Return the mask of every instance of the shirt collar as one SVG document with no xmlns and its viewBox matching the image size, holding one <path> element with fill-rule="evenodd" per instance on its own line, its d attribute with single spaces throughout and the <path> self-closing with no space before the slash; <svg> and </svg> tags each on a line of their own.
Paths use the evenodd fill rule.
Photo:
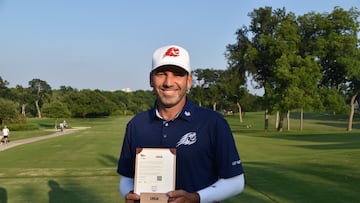
<svg viewBox="0 0 360 203">
<path fill-rule="evenodd" d="M 195 116 L 193 116 L 195 104 L 194 104 L 188 99 L 186 99 L 186 102 L 183 108 L 180 112 L 173 120 L 180 118 L 186 120 L 191 121 L 191 119 Z M 163 119 L 160 115 L 158 111 L 156 103 L 155 104 L 152 110 L 152 115 L 153 119 Z"/>
</svg>

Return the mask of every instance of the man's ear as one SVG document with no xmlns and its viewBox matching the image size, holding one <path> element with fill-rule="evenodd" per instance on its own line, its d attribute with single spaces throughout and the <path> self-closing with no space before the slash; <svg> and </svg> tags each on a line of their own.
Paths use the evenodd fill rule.
<svg viewBox="0 0 360 203">
<path fill-rule="evenodd" d="M 187 84 L 187 89 L 189 90 L 192 86 L 192 74 L 190 74 L 188 75 Z"/>
</svg>

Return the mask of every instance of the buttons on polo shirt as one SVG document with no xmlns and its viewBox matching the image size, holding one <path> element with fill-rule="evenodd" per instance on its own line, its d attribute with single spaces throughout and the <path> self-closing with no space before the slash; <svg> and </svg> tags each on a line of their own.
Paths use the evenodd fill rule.
<svg viewBox="0 0 360 203">
<path fill-rule="evenodd" d="M 164 127 L 163 131 L 163 136 L 162 134 L 163 138 L 163 139 L 167 139 L 168 136 L 166 132 L 164 132 L 164 129 L 166 131 Z M 163 121 L 163 126 L 166 127 L 170 126 L 169 125 L 169 122 L 167 121 Z"/>
<path fill-rule="evenodd" d="M 163 120 L 163 124 L 164 126 L 168 126 L 169 124 L 169 122 L 165 120 Z"/>
</svg>

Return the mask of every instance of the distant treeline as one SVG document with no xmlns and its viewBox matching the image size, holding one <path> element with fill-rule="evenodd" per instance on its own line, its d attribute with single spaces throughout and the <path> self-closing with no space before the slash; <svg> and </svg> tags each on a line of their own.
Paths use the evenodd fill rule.
<svg viewBox="0 0 360 203">
<path fill-rule="evenodd" d="M 8 88 L 9 82 L 0 77 L 0 117 L 2 122 L 17 122 L 20 118 L 35 117 L 65 118 L 74 117 L 100 117 L 114 115 L 132 115 L 149 109 L 154 106 L 155 98 L 153 92 L 149 90 L 139 90 L 132 92 L 125 92 L 121 90 L 115 91 L 108 91 L 84 89 L 80 90 L 67 86 L 61 86 L 60 89 L 52 89 L 46 81 L 39 79 L 34 79 L 28 82 L 29 86 L 25 87 L 18 85 L 14 88 Z M 206 107 L 213 108 L 212 100 L 213 102 L 216 95 L 206 93 L 208 88 L 204 88 L 201 92 L 197 87 L 195 92 L 190 90 L 188 94 L 190 99 L 194 99 L 194 102 Z M 225 97 L 217 103 L 222 107 L 218 110 L 231 111 L 236 111 L 236 106 L 234 102 Z M 261 106 L 249 106 L 249 110 L 258 110 Z M 258 97 L 253 96 L 253 100 Z M 254 104 L 255 102 L 248 102 Z"/>
</svg>

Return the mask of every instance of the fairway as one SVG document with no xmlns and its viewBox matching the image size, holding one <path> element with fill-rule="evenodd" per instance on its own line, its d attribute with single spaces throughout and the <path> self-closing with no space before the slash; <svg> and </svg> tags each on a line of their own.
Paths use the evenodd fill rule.
<svg viewBox="0 0 360 203">
<path fill-rule="evenodd" d="M 303 132 L 298 130 L 298 120 L 292 120 L 291 131 L 276 132 L 271 123 L 269 132 L 263 132 L 263 113 L 246 113 L 243 123 L 239 123 L 237 115 L 226 117 L 229 121 L 239 150 L 245 171 L 246 186 L 244 193 L 223 202 L 231 203 L 246 202 L 360 202 L 358 191 L 360 187 L 360 123 L 358 117 L 355 121 L 352 132 L 345 132 L 346 120 L 340 117 L 322 116 L 305 116 L 305 124 Z M 72 203 L 124 202 L 118 191 L 119 177 L 116 172 L 117 162 L 121 146 L 126 124 L 131 117 L 112 117 L 97 119 L 77 119 L 69 120 L 69 125 L 75 127 L 91 127 L 86 129 L 70 134 L 19 146 L 0 152 L 0 203 L 34 202 L 39 203 Z M 271 116 L 270 123 L 275 120 Z"/>
</svg>

